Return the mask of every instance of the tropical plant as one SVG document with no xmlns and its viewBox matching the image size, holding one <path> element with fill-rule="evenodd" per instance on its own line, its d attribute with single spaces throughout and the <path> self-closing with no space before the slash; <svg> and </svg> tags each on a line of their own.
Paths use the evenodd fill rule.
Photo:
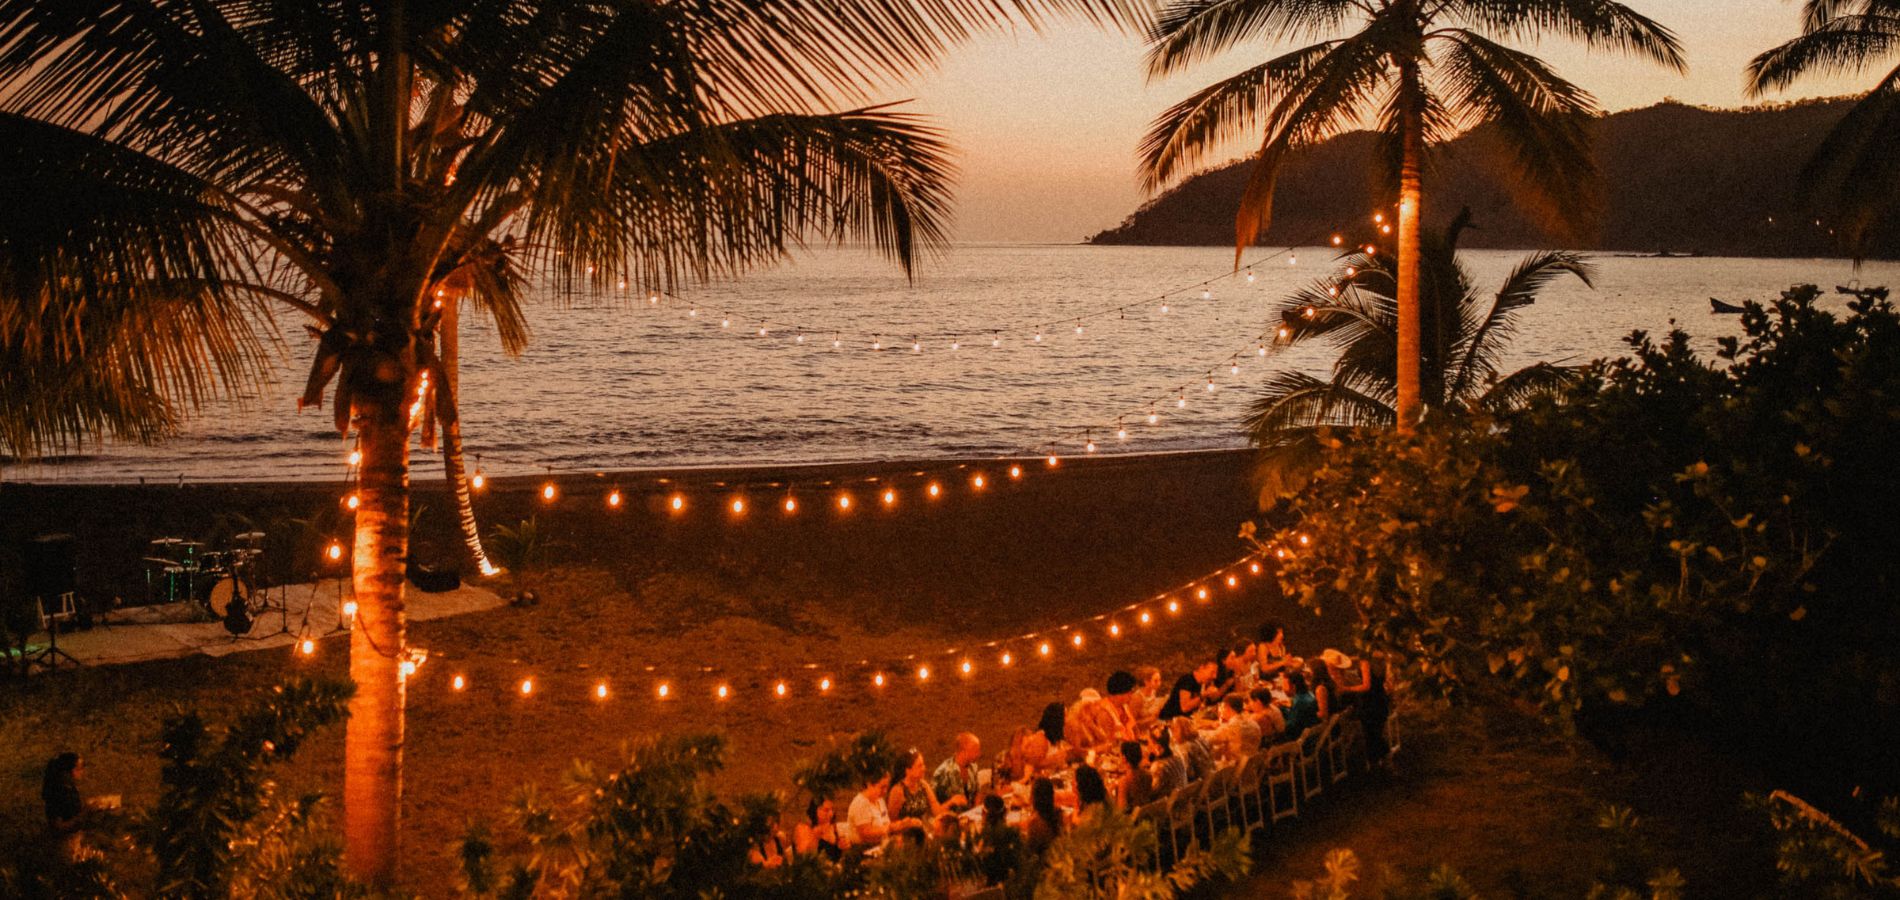
<svg viewBox="0 0 1900 900">
<path fill-rule="evenodd" d="M 1900 196 L 1900 166 L 1892 149 L 1900 134 L 1900 65 L 1888 71 L 1828 133 L 1801 175 L 1813 199 L 1840 217 L 1840 236 L 1856 253 L 1865 250 L 1875 227 L 1896 213 L 1895 198 Z M 1900 61 L 1900 3 L 1895 0 L 1805 0 L 1801 35 L 1755 57 L 1747 66 L 1747 93 L 1755 97 L 1786 89 L 1805 76 L 1834 76 Z"/>
<path fill-rule="evenodd" d="M 1230 829 L 1214 839 L 1210 847 L 1192 849 L 1165 872 L 1151 868 L 1149 862 L 1157 851 L 1158 837 L 1152 823 L 1138 821 L 1108 805 L 1063 833 L 1045 851 L 1034 893 L 1035 900 L 1169 900 L 1199 887 L 1242 877 L 1249 871 L 1251 862 L 1243 832 Z"/>
<path fill-rule="evenodd" d="M 1428 148 L 1473 127 L 1488 126 L 1515 153 L 1524 195 L 1555 225 L 1589 221 L 1595 208 L 1588 125 L 1599 109 L 1589 92 L 1559 77 L 1543 60 L 1500 43 L 1554 35 L 1642 56 L 1680 72 L 1685 65 L 1672 32 L 1615 0 L 1167 0 L 1151 33 L 1147 62 L 1150 78 L 1161 78 L 1254 41 L 1332 35 L 1356 21 L 1357 32 L 1294 50 L 1198 91 L 1159 116 L 1140 147 L 1142 178 L 1152 192 L 1179 178 L 1230 141 L 1264 128 L 1265 134 L 1236 218 L 1236 259 L 1270 224 L 1275 182 L 1290 153 L 1370 122 L 1381 137 L 1383 171 L 1397 190 L 1397 356 L 1394 407 L 1400 429 L 1409 429 L 1421 413 L 1422 268 L 1422 176 Z"/>
<path fill-rule="evenodd" d="M 1264 506 L 1295 488 L 1304 472 L 1317 463 L 1320 430 L 1330 427 L 1391 427 L 1396 420 L 1396 297 L 1394 272 L 1386 259 L 1356 251 L 1341 259 L 1342 274 L 1306 287 L 1287 298 L 1278 308 L 1277 345 L 1288 347 L 1323 338 L 1339 350 L 1330 381 L 1293 369 L 1271 375 L 1246 420 L 1251 440 L 1261 450 L 1256 476 Z M 1500 412 L 1560 389 L 1575 379 L 1577 369 L 1544 361 L 1504 374 L 1501 363 L 1518 318 L 1552 280 L 1567 274 L 1590 286 L 1594 271 L 1580 254 L 1549 250 L 1528 256 L 1517 265 L 1494 295 L 1480 293 L 1455 252 L 1469 215 L 1461 212 L 1442 236 L 1430 235 L 1421 245 L 1422 394 L 1428 407 L 1450 414 L 1474 411 Z"/>
<path fill-rule="evenodd" d="M 517 599 L 522 597 L 530 581 L 546 562 L 549 542 L 538 522 L 538 516 L 518 521 L 514 526 L 496 525 L 491 535 L 491 544 L 494 556 L 506 571 Z"/>
<path fill-rule="evenodd" d="M 495 257 L 567 285 L 669 287 L 683 279 L 728 276 L 777 259 L 808 236 L 866 241 L 904 266 L 941 241 L 950 169 L 942 139 L 915 117 L 883 107 L 838 110 L 974 32 L 1063 12 L 1121 25 L 1142 18 L 1137 0 L 970 0 L 915 5 L 865 0 L 719 0 L 690 4 L 540 0 L 355 0 L 319 5 L 291 0 L 0 0 L 0 184 L 10 201 L 0 219 L 0 405 L 11 446 L 36 448 L 103 434 L 144 439 L 161 432 L 211 391 L 257 385 L 272 332 L 253 327 L 279 309 L 302 318 L 315 346 L 299 406 L 319 406 L 334 383 L 334 426 L 357 435 L 360 457 L 352 566 L 359 611 L 349 670 L 356 685 L 346 739 L 345 832 L 351 869 L 379 888 L 392 884 L 397 870 L 406 626 L 402 609 L 410 435 L 430 416 L 457 417 L 441 355 L 440 319 L 451 280 L 465 275 L 478 305 L 519 318 L 521 281 L 491 277 Z"/>
</svg>

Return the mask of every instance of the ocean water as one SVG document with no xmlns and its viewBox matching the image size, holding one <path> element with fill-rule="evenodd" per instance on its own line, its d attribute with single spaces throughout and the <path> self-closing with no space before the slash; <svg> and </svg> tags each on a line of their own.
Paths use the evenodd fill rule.
<svg viewBox="0 0 1900 900">
<path fill-rule="evenodd" d="M 464 317 L 462 403 L 466 444 L 492 474 L 760 463 L 833 462 L 1082 452 L 1087 439 L 1109 454 L 1243 446 L 1239 425 L 1259 382 L 1279 368 L 1325 372 L 1329 353 L 1319 345 L 1257 355 L 1275 301 L 1332 270 L 1331 248 L 1254 251 L 1253 281 L 1233 273 L 1230 249 L 964 244 L 921 266 L 914 281 L 870 251 L 819 249 L 737 282 L 686 288 L 654 305 L 638 286 L 594 292 L 537 291 L 530 309 L 534 344 L 518 359 L 503 356 L 487 323 Z M 1708 299 L 1768 299 L 1793 283 L 1900 285 L 1900 265 L 1873 263 L 1856 272 L 1846 261 L 1601 257 L 1594 289 L 1568 279 L 1553 284 L 1525 314 L 1510 349 L 1511 366 L 1542 360 L 1578 362 L 1621 353 L 1628 332 L 1684 327 L 1706 348 L 1739 328 L 1735 318 L 1710 315 Z M 183 435 L 156 446 L 103 445 L 48 463 L 7 468 L 7 479 L 96 482 L 337 479 L 348 447 L 330 426 L 329 411 L 296 411 L 294 399 L 311 351 L 296 321 L 280 321 L 289 348 L 274 388 L 242 402 L 212 404 L 191 418 Z M 1524 253 L 1468 250 L 1463 256 L 1481 288 L 1494 289 Z M 439 459 L 418 453 L 418 478 L 439 472 Z"/>
</svg>

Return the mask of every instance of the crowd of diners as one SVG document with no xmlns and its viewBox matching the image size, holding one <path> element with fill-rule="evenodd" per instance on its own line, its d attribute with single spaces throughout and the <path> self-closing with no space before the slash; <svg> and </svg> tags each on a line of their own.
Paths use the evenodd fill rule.
<svg viewBox="0 0 1900 900">
<path fill-rule="evenodd" d="M 980 833 L 990 840 L 1020 841 L 1025 850 L 1037 855 L 1061 834 L 1111 804 L 1127 813 L 1280 743 L 1299 740 L 1331 717 L 1351 708 L 1363 732 L 1369 763 L 1381 766 L 1388 755 L 1384 728 L 1390 709 L 1384 661 L 1328 649 L 1308 659 L 1289 654 L 1283 625 L 1268 621 L 1254 636 L 1216 649 L 1169 683 L 1160 669 L 1145 666 L 1108 675 L 1102 689 L 1085 688 L 1073 702 L 1049 702 L 1034 725 L 1014 729 L 1002 750 L 987 760 L 981 740 L 969 732 L 956 735 L 953 753 L 934 766 L 915 748 L 901 754 L 889 771 L 870 772 L 841 808 L 834 797 L 814 797 L 803 810 L 788 812 L 752 850 L 753 862 L 770 868 L 801 854 L 820 854 L 835 861 L 850 853 L 878 854 L 893 842 L 931 840 Z"/>
</svg>

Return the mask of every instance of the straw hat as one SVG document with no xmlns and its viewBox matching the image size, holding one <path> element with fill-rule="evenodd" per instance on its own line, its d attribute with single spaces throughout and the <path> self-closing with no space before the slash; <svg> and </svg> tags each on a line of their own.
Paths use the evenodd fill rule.
<svg viewBox="0 0 1900 900">
<path fill-rule="evenodd" d="M 1343 669 L 1350 668 L 1353 664 L 1351 657 L 1336 649 L 1329 648 L 1320 653 L 1320 659 L 1332 668 Z"/>
</svg>

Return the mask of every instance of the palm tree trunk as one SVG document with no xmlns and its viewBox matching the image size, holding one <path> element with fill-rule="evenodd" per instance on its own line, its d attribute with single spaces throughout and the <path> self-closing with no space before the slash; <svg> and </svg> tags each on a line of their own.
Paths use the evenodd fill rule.
<svg viewBox="0 0 1900 900">
<path fill-rule="evenodd" d="M 447 299 L 438 325 L 440 353 L 443 375 L 441 389 L 447 391 L 447 406 L 454 414 L 446 418 L 443 430 L 443 455 L 446 479 L 453 494 L 464 539 L 471 558 L 483 575 L 493 575 L 498 571 L 487 556 L 481 540 L 478 523 L 473 510 L 459 421 L 459 310 L 461 301 L 459 294 Z"/>
<path fill-rule="evenodd" d="M 363 456 L 357 489 L 361 502 L 356 515 L 352 570 L 358 612 L 351 636 L 349 673 L 356 690 L 349 704 L 343 796 L 346 861 L 354 878 L 381 890 L 394 885 L 397 872 L 405 693 L 400 661 L 406 650 L 404 584 L 408 537 L 408 427 L 402 379 L 393 384 L 368 386 L 354 398 L 353 410 Z"/>
<path fill-rule="evenodd" d="M 1399 195 L 1397 265 L 1397 314 L 1396 417 L 1398 430 L 1408 433 L 1421 416 L 1421 343 L 1422 321 L 1420 277 L 1422 198 L 1421 175 L 1424 123 L 1421 75 L 1417 59 L 1400 61 L 1401 145 L 1402 152 Z"/>
</svg>

